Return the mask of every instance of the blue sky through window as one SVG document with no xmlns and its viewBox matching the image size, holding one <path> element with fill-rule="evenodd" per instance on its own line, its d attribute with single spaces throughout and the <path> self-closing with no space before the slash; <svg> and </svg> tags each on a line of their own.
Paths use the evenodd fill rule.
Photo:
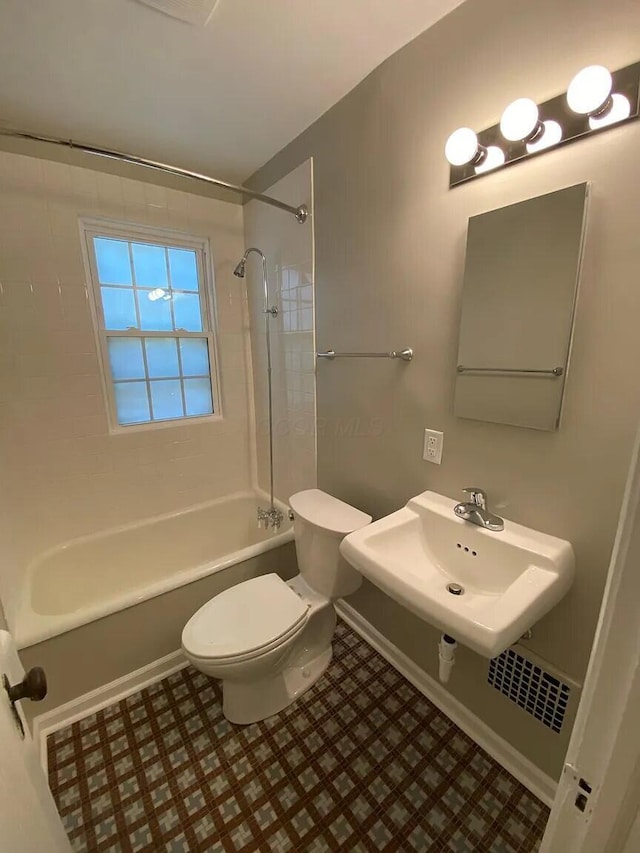
<svg viewBox="0 0 640 853">
<path fill-rule="evenodd" d="M 201 299 L 198 254 L 196 250 L 155 243 L 101 236 L 93 236 L 93 244 L 108 356 L 118 424 L 126 425 L 209 415 L 214 413 L 208 336 L 205 328 Z M 181 332 L 194 335 L 186 338 Z"/>
<path fill-rule="evenodd" d="M 128 285 L 132 284 L 128 242 L 99 237 L 95 237 L 94 243 L 99 280 L 101 284 Z"/>
</svg>

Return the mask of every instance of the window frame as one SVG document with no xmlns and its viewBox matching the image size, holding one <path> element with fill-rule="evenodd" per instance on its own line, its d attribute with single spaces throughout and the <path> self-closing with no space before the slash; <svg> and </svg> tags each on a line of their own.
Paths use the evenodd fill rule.
<svg viewBox="0 0 640 853">
<path fill-rule="evenodd" d="M 214 274 L 208 238 L 198 237 L 176 230 L 106 219 L 80 217 L 79 223 L 89 305 L 100 367 L 101 378 L 110 434 L 126 434 L 138 431 L 216 422 L 223 419 L 222 401 L 217 342 L 218 337 Z M 201 304 L 202 332 L 180 331 L 175 330 L 153 331 L 140 329 L 106 330 L 103 306 L 93 241 L 94 237 L 112 238 L 135 243 L 145 243 L 172 248 L 195 250 Z M 112 374 L 107 341 L 110 337 L 137 338 L 194 338 L 207 340 L 212 400 L 214 410 L 212 414 L 191 416 L 126 424 L 119 423 L 115 395 L 115 381 Z"/>
</svg>

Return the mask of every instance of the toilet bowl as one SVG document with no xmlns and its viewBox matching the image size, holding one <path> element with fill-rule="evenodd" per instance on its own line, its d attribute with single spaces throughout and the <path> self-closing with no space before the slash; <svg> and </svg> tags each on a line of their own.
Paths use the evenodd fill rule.
<svg viewBox="0 0 640 853">
<path fill-rule="evenodd" d="M 222 680 L 223 714 L 232 723 L 245 724 L 260 721 L 281 711 L 312 686 L 325 671 L 332 658 L 331 642 L 336 623 L 333 601 L 354 592 L 361 583 L 361 576 L 340 556 L 339 545 L 345 535 L 371 522 L 371 516 L 317 489 L 297 493 L 289 499 L 294 515 L 294 534 L 300 574 L 285 583 L 277 574 L 269 574 L 248 580 L 226 590 L 205 603 L 190 619 L 182 632 L 182 649 L 195 668 L 208 675 Z"/>
</svg>

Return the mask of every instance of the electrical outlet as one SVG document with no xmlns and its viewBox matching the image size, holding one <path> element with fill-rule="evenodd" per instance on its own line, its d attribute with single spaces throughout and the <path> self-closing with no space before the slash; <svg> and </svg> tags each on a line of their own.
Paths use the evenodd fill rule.
<svg viewBox="0 0 640 853">
<path fill-rule="evenodd" d="M 425 429 L 424 434 L 423 459 L 434 464 L 441 464 L 442 458 L 444 436 L 443 432 L 427 429 Z"/>
</svg>

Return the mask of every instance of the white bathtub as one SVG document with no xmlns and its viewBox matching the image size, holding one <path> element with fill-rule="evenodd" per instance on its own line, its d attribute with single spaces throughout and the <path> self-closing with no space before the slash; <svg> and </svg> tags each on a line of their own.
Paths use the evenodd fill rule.
<svg viewBox="0 0 640 853">
<path fill-rule="evenodd" d="M 17 647 L 23 648 L 182 586 L 293 540 L 293 525 L 288 519 L 286 506 L 278 504 L 284 515 L 283 525 L 277 532 L 258 529 L 256 518 L 257 504 L 266 505 L 266 500 L 254 493 L 243 493 L 229 496 L 174 513 L 80 538 L 48 550 L 33 561 L 26 573 L 27 579 L 13 629 Z"/>
</svg>

